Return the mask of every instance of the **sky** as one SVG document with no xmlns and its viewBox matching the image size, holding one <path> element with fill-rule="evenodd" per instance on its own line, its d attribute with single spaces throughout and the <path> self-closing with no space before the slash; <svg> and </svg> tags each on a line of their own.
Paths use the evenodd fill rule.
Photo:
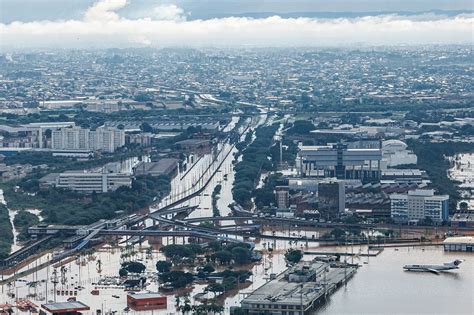
<svg viewBox="0 0 474 315">
<path fill-rule="evenodd" d="M 51 48 L 196 47 L 216 46 L 220 47 L 275 46 L 287 47 L 310 46 L 461 44 L 473 44 L 474 32 L 473 0 L 286 0 L 73 0 L 0 0 L 0 49 Z"/>
</svg>

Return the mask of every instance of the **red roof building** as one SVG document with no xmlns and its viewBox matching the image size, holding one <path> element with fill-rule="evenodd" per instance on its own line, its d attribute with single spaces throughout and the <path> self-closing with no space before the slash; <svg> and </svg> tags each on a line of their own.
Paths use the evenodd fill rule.
<svg viewBox="0 0 474 315">
<path fill-rule="evenodd" d="M 127 306 L 131 309 L 137 311 L 149 310 L 162 309 L 167 309 L 167 297 L 161 295 L 157 293 L 129 293 L 127 296 Z"/>
</svg>

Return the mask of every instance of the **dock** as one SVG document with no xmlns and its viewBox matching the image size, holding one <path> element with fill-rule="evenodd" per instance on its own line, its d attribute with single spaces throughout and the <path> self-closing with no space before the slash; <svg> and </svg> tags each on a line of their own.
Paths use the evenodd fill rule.
<svg viewBox="0 0 474 315">
<path fill-rule="evenodd" d="M 309 314 L 312 309 L 323 301 L 339 287 L 348 281 L 357 272 L 357 267 L 351 265 L 340 263 L 332 266 L 326 262 L 316 261 L 314 260 L 310 262 L 303 262 L 291 267 L 254 291 L 241 302 L 242 309 L 248 314 L 261 314 L 263 311 L 269 314 Z"/>
</svg>

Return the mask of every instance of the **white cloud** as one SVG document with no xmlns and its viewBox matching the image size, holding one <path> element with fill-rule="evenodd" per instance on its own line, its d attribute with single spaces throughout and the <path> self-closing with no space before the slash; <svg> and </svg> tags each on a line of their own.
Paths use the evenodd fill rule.
<svg viewBox="0 0 474 315">
<path fill-rule="evenodd" d="M 355 43 L 361 43 L 369 45 L 400 44 L 435 44 L 472 43 L 474 19 L 473 15 L 461 15 L 450 17 L 437 15 L 403 16 L 392 15 L 386 16 L 368 16 L 360 18 L 344 19 L 283 18 L 276 16 L 258 19 L 236 17 L 215 19 L 186 21 L 184 10 L 174 5 L 162 5 L 151 11 L 149 17 L 137 19 L 128 19 L 120 16 L 117 11 L 127 5 L 127 0 L 102 0 L 90 7 L 81 20 L 20 22 L 0 25 L 1 47 L 76 47 L 80 48 L 97 47 L 132 47 L 144 45 L 160 46 L 232 46 L 243 45 L 266 46 L 306 46 L 349 45 Z"/>
<path fill-rule="evenodd" d="M 104 21 L 119 20 L 120 18 L 118 14 L 115 11 L 119 10 L 127 5 L 127 0 L 102 0 L 97 2 L 86 10 L 84 17 L 85 21 Z"/>
<path fill-rule="evenodd" d="M 157 20 L 163 20 L 184 21 L 186 18 L 183 9 L 173 4 L 169 4 L 171 5 L 160 5 L 156 6 L 153 10 L 153 15 L 152 17 Z"/>
</svg>

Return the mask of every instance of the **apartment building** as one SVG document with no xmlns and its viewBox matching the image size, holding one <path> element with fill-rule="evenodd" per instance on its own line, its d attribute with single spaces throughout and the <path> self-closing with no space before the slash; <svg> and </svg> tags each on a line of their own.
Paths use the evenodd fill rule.
<svg viewBox="0 0 474 315">
<path fill-rule="evenodd" d="M 440 222 L 448 220 L 449 214 L 449 195 L 435 195 L 434 190 L 426 189 L 417 189 L 404 194 L 394 194 L 390 195 L 391 205 L 391 216 L 395 221 L 400 222 L 416 221 L 429 218 L 436 222 Z"/>
<path fill-rule="evenodd" d="M 125 134 L 123 130 L 111 127 L 101 127 L 93 130 L 77 127 L 71 128 L 61 128 L 52 132 L 52 139 L 51 143 L 52 149 L 65 150 L 95 150 L 109 153 L 113 153 L 118 148 L 125 144 Z"/>
</svg>

